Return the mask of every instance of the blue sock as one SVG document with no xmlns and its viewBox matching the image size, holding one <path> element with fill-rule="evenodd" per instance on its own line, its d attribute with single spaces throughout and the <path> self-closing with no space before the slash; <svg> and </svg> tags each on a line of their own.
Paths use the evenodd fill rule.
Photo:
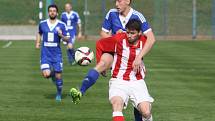
<svg viewBox="0 0 215 121">
<path fill-rule="evenodd" d="M 90 88 L 94 83 L 95 85 L 95 83 L 97 80 L 99 76 L 99 74 L 95 69 L 91 69 L 90 71 L 89 69 L 89 73 L 88 71 L 87 75 L 82 82 L 82 85 L 80 89 L 80 90 L 83 95 L 89 87 Z"/>
<path fill-rule="evenodd" d="M 50 75 L 53 83 L 54 82 L 56 81 L 55 75 L 55 72 L 53 70 Z"/>
<path fill-rule="evenodd" d="M 56 84 L 57 90 L 57 94 L 61 95 L 63 86 L 63 80 L 61 79 L 56 79 Z"/>
<path fill-rule="evenodd" d="M 142 121 L 142 116 L 139 111 L 135 108 L 134 107 L 134 111 L 135 121 Z"/>
<path fill-rule="evenodd" d="M 70 51 L 73 61 L 75 57 L 75 50 L 74 49 L 70 49 Z"/>
<path fill-rule="evenodd" d="M 67 54 L 69 63 L 72 63 L 74 60 L 74 52 L 75 54 L 74 49 L 67 49 Z"/>
</svg>

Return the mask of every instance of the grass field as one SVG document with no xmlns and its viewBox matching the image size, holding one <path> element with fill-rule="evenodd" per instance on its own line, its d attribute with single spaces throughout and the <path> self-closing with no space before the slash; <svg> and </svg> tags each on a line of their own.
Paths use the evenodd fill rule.
<svg viewBox="0 0 215 121">
<path fill-rule="evenodd" d="M 64 92 L 63 101 L 60 103 L 55 102 L 54 98 L 55 94 L 55 86 L 48 80 L 41 77 L 39 66 L 39 50 L 34 49 L 34 41 L 14 41 L 11 46 L 7 48 L 1 48 L 8 42 L 4 41 L 0 41 L 0 121 L 111 121 L 112 114 L 111 107 L 108 101 L 108 81 L 109 77 L 106 78 L 100 77 L 96 85 L 89 90 L 83 98 L 81 104 L 75 105 L 71 102 L 71 98 L 67 95 L 70 88 L 79 86 L 83 77 L 87 72 L 95 63 L 94 63 L 87 67 L 75 66 L 69 66 L 64 58 Z M 151 94 L 155 99 L 153 106 L 153 113 L 154 121 L 211 121 L 215 120 L 215 58 L 215 41 L 159 41 L 156 44 L 150 54 L 145 59 L 145 63 L 148 69 L 148 72 L 146 80 Z M 133 121 L 132 107 L 130 105 L 125 111 L 126 121 Z M 86 41 L 84 42 L 77 42 L 76 47 L 83 46 L 88 46 L 94 49 L 94 42 Z"/>
</svg>

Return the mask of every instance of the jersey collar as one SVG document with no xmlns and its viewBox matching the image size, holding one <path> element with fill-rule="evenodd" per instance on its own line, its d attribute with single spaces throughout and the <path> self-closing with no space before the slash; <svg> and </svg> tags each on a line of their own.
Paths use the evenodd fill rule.
<svg viewBox="0 0 215 121">
<path fill-rule="evenodd" d="M 132 9 L 134 8 L 130 8 L 130 10 L 126 17 L 123 16 L 119 14 L 119 18 L 121 23 L 123 27 L 124 29 L 125 27 L 125 26 L 128 22 L 132 15 L 134 10 Z"/>
<path fill-rule="evenodd" d="M 69 11 L 71 12 L 69 13 L 66 12 L 66 15 L 67 19 L 70 19 L 71 15 L 72 15 L 73 11 Z"/>
<path fill-rule="evenodd" d="M 56 22 L 52 24 L 50 21 L 50 19 L 47 19 L 47 24 L 49 28 L 50 32 L 51 30 L 52 32 L 57 25 L 59 21 L 60 20 L 56 20 Z"/>
</svg>

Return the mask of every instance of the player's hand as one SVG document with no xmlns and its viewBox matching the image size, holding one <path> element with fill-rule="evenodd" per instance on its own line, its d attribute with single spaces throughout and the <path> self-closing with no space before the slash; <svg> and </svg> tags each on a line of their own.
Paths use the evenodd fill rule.
<svg viewBox="0 0 215 121">
<path fill-rule="evenodd" d="M 35 48 L 38 49 L 40 48 L 40 43 L 36 43 Z"/>
<path fill-rule="evenodd" d="M 134 71 L 136 72 L 140 72 L 143 68 L 144 66 L 142 62 L 142 58 L 141 58 L 137 56 L 134 61 L 132 66 Z"/>
<path fill-rule="evenodd" d="M 59 36 L 62 37 L 63 37 L 62 30 L 60 29 L 57 30 Z"/>
<path fill-rule="evenodd" d="M 82 33 L 79 32 L 78 36 L 77 37 L 78 40 L 81 40 L 82 38 Z"/>
<path fill-rule="evenodd" d="M 118 29 L 116 33 L 119 34 L 117 33 L 121 33 L 125 32 L 121 29 L 119 29 L 119 31 Z"/>
</svg>

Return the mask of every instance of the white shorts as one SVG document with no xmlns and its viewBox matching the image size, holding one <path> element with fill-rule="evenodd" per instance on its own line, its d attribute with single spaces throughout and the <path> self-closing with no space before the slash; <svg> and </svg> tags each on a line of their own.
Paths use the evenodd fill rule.
<svg viewBox="0 0 215 121">
<path fill-rule="evenodd" d="M 111 78 L 109 82 L 109 99 L 110 101 L 112 97 L 117 96 L 121 97 L 123 99 L 125 106 L 126 107 L 130 98 L 131 102 L 132 101 L 133 106 L 137 108 L 138 104 L 142 102 L 149 102 L 151 103 L 155 100 L 149 95 L 147 87 L 144 80 L 130 81 L 126 81 L 114 78 Z"/>
</svg>

